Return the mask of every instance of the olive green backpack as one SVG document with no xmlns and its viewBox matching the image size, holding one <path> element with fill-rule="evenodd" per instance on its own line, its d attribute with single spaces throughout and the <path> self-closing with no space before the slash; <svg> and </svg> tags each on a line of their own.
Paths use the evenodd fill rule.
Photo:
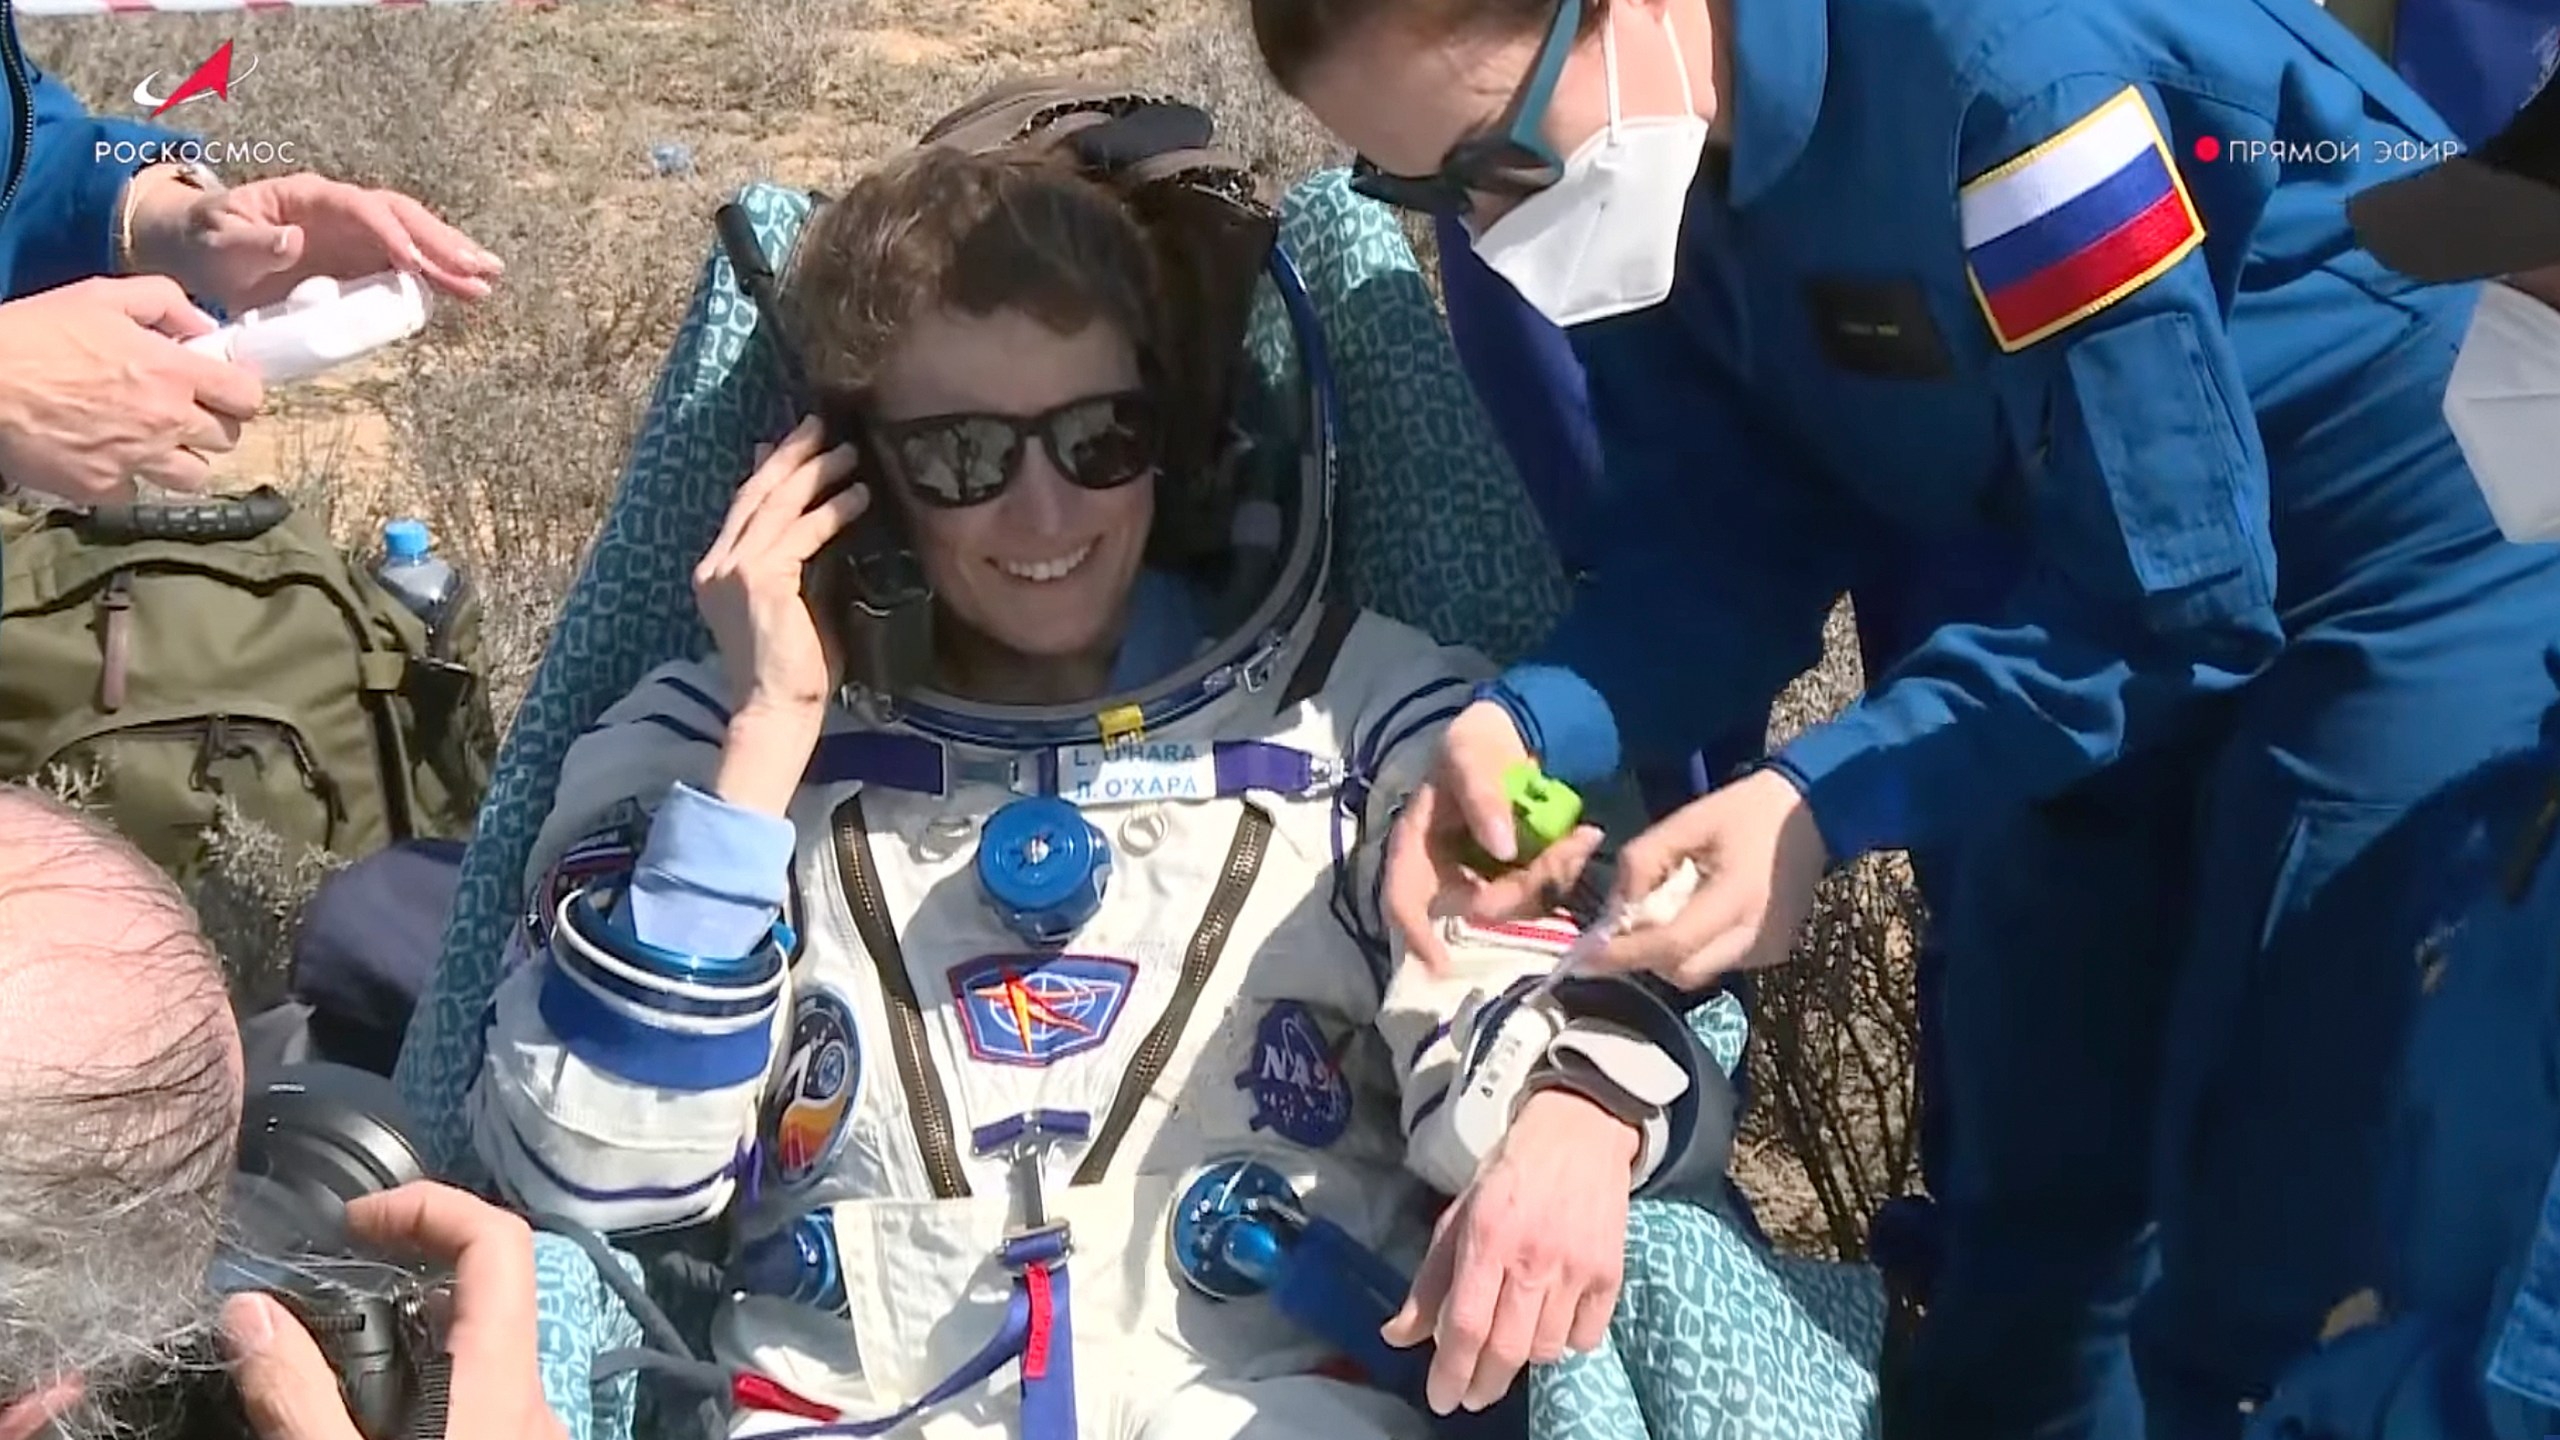
<svg viewBox="0 0 2560 1440">
<path fill-rule="evenodd" d="M 482 677 L 477 606 L 465 592 L 436 634 L 272 488 L 228 499 L 180 506 L 132 505 L 0 516 L 0 776 L 74 791 L 184 884 L 203 874 L 222 797 L 286 841 L 352 860 L 404 839 L 468 836 L 497 749 Z"/>
</svg>

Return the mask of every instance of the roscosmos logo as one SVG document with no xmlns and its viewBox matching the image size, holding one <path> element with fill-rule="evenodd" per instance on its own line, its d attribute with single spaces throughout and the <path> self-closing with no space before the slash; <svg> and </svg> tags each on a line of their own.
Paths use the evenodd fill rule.
<svg viewBox="0 0 2560 1440">
<path fill-rule="evenodd" d="M 257 61 L 252 56 L 245 67 L 234 70 L 235 47 L 233 41 L 225 41 L 215 52 L 164 93 L 154 93 L 154 87 L 162 80 L 162 73 L 156 70 L 139 81 L 133 91 L 133 101 L 155 118 L 185 103 L 208 98 L 229 99 L 231 87 L 255 71 Z"/>
</svg>

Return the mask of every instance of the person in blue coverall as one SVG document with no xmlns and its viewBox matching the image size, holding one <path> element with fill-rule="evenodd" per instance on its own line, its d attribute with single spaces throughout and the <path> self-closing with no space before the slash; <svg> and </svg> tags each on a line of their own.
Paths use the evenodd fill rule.
<svg viewBox="0 0 2560 1440">
<path fill-rule="evenodd" d="M 1952 854 L 1938 925 L 1946 1249 L 1891 1425 L 1912 1436 L 2228 1436 L 2355 1287 L 2390 1073 L 2418 993 L 2401 876 L 2438 852 L 2436 792 L 2533 738 L 2560 557 L 2503 543 L 2438 407 L 2473 296 L 2396 277 L 2354 244 L 2345 197 L 2452 141 L 2441 120 L 2377 56 L 2306 0 L 1615 0 L 1254 0 L 1255 33 L 1273 75 L 1362 157 L 1357 184 L 1384 200 L 1465 219 L 1475 251 L 1572 338 L 1604 454 L 1591 573 L 1545 651 L 1481 691 L 1401 822 L 1389 901 L 1421 951 L 1434 904 L 1508 912 L 1565 879 L 1587 840 L 1488 879 L 1461 868 L 1463 832 L 1513 854 L 1497 777 L 1538 745 L 1542 711 L 1596 688 L 1634 757 L 1677 755 L 1747 719 L 1815 658 L 1831 600 L 1869 576 L 1991 543 L 2013 556 L 2015 582 L 1958 602 L 1858 703 L 1623 846 L 1624 895 L 1693 863 L 1705 877 L 1675 919 L 1622 934 L 1600 961 L 1696 984 L 1783 958 L 1825 867 L 1882 847 Z"/>
<path fill-rule="evenodd" d="M 502 268 L 497 260 L 411 198 L 302 173 L 225 187 L 203 162 L 200 143 L 149 124 L 90 115 L 70 91 L 26 56 L 8 0 L 0 0 L 0 86 L 7 94 L 7 124 L 0 127 L 0 481 L 87 502 L 129 494 L 138 479 L 181 490 L 201 490 L 210 476 L 210 456 L 228 451 L 264 401 L 257 377 L 246 369 L 189 352 L 178 342 L 216 328 L 201 304 L 230 314 L 280 298 L 310 275 L 358 278 L 395 267 L 413 270 L 450 295 L 478 299 Z"/>
<path fill-rule="evenodd" d="M 2384 1201 L 2368 1286 L 2331 1316 L 2329 1344 L 2294 1368 L 2256 1419 L 2262 1440 L 2541 1440 L 2560 1431 L 2560 1030 L 2560 759 L 2560 704 L 2553 705 L 2540 747 L 2485 768 L 2455 793 L 2468 824 L 2437 883 L 2448 918 L 2417 954 L 2424 996 L 2387 1135 Z M 2446 394 L 2447 414 L 2508 537 L 2540 545 L 2560 538 L 2560 269 L 2560 86 L 2546 85 L 2503 132 L 2465 156 L 2359 194 L 2349 209 L 2360 237 L 2381 260 L 2418 279 L 2457 283 L 2506 276 L 2482 297 Z M 2551 679 L 2560 683 L 2560 648 L 2553 649 Z M 2547 627 L 2560 643 L 2560 614 Z"/>
<path fill-rule="evenodd" d="M 1536 310 L 1474 252 L 1466 225 L 1457 215 L 1433 218 L 1446 316 L 1459 360 L 1570 571 L 1588 570 L 1601 462 L 1585 378 L 1566 333 Z M 2560 5 L 2550 0 L 2334 0 L 2326 7 L 2382 53 L 2467 144 L 2477 145 L 2499 132 L 2560 56 Z M 1994 541 L 1965 556 L 1937 551 L 1860 578 L 1853 586 L 1859 650 L 1866 674 L 1880 675 L 1927 634 L 1941 615 L 2014 580 L 2012 558 Z M 1765 723 L 1755 716 L 1731 734 L 1705 739 L 1686 763 L 1640 775 L 1644 797 L 1657 815 L 1709 789 L 1708 781 L 1757 755 Z M 1915 970 L 1920 995 L 1921 1175 L 1935 1175 L 1945 1150 L 1943 1106 L 1932 1102 L 1943 1063 L 1937 1056 L 1937 989 L 1942 966 L 1935 940 L 1924 935 Z M 1933 1235 L 1923 1232 L 1909 1255 L 1888 1254 L 1879 1235 L 1877 1259 L 1924 1290 Z M 1951 878 L 1947 856 L 1922 857 L 1915 866 L 1923 892 L 1941 891 Z"/>
</svg>

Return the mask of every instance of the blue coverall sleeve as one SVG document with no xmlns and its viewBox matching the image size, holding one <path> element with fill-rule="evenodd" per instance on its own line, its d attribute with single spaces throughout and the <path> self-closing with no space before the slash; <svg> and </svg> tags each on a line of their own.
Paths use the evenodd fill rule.
<svg viewBox="0 0 2560 1440">
<path fill-rule="evenodd" d="M 1779 689 L 1820 660 L 1823 622 L 1854 571 L 1857 525 L 1843 496 L 1803 467 L 1790 465 L 1720 377 L 1694 362 L 1675 315 L 1661 307 L 1595 327 L 1598 333 L 1578 339 L 1604 455 L 1593 567 L 1579 577 L 1569 610 L 1543 647 L 1524 663 L 1570 669 L 1596 689 L 1614 714 L 1625 759 L 1637 764 L 1678 763 L 1707 739 L 1764 721 Z M 1575 716 L 1540 716 L 1549 730 L 1571 729 Z"/>
<path fill-rule="evenodd" d="M 1781 751 L 1776 762 L 1803 790 L 1834 859 L 1942 839 L 1968 815 L 2043 799 L 2177 730 L 2204 698 L 2246 683 L 2281 651 L 2267 463 L 2226 316 L 2231 305 L 2209 233 L 2146 280 L 2039 338 L 2019 334 L 1990 363 L 1990 381 L 2032 484 L 2032 545 L 2026 573 L 1998 623 L 1942 626 L 1867 697 Z M 1985 97 L 1972 105 L 1959 150 L 1963 177 L 1985 177 L 2064 134 L 2131 90 L 2163 135 L 2158 97 L 2123 77 L 2087 75 L 2006 101 Z M 2163 143 L 2161 158 L 2179 203 L 2192 204 Z"/>
<path fill-rule="evenodd" d="M 34 133 L 17 194 L 0 218 L 0 298 L 12 299 L 81 279 L 113 273 L 119 209 L 124 188 L 145 158 L 181 143 L 183 136 L 148 124 L 91 115 L 68 88 L 27 61 L 26 72 L 32 83 Z"/>
</svg>

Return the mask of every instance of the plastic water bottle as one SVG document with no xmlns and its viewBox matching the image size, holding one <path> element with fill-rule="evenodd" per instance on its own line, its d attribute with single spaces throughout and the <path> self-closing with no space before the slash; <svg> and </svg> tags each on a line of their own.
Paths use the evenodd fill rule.
<svg viewBox="0 0 2560 1440">
<path fill-rule="evenodd" d="M 446 619 L 446 610 L 459 585 L 459 577 L 452 566 L 433 552 L 430 531 L 424 523 L 415 519 L 398 519 L 385 524 L 383 534 L 385 556 L 376 572 L 377 579 L 408 608 L 425 620 L 432 631 Z"/>
</svg>

